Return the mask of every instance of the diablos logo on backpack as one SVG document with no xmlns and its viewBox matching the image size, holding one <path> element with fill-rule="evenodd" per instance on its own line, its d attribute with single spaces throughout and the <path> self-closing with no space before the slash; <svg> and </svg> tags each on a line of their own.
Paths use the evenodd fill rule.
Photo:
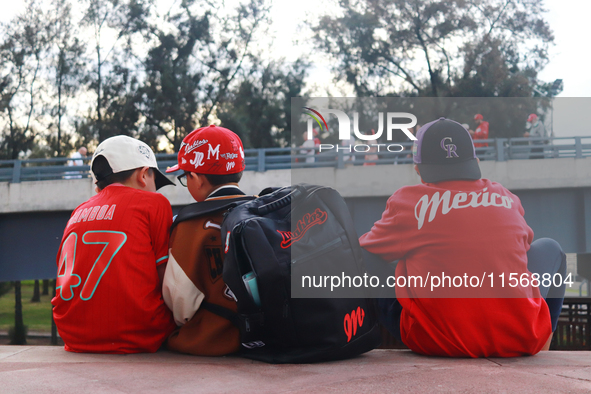
<svg viewBox="0 0 591 394">
<path fill-rule="evenodd" d="M 328 216 L 326 212 L 321 210 L 322 209 L 318 208 L 312 213 L 306 213 L 298 222 L 292 236 L 292 231 L 285 231 L 277 230 L 278 233 L 282 235 L 283 239 L 280 246 L 285 249 L 289 248 L 294 242 L 301 240 L 307 231 L 314 226 L 322 224 L 326 221 Z"/>
</svg>

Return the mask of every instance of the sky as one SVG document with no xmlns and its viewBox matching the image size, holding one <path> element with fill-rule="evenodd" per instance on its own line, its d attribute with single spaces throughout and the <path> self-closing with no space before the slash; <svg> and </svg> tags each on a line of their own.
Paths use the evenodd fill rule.
<svg viewBox="0 0 591 394">
<path fill-rule="evenodd" d="M 587 26 L 591 9 L 591 2 L 586 0 L 545 0 L 544 4 L 548 10 L 547 20 L 554 32 L 555 38 L 555 44 L 550 51 L 550 62 L 539 76 L 541 80 L 552 81 L 559 78 L 564 80 L 564 89 L 560 97 L 591 97 L 591 73 L 589 73 L 589 65 L 591 61 L 591 52 L 585 48 L 589 34 Z"/>
<path fill-rule="evenodd" d="M 591 13 L 591 0 L 543 0 L 547 11 L 546 18 L 555 34 L 555 45 L 550 48 L 550 61 L 544 70 L 539 74 L 539 79 L 546 81 L 563 80 L 564 89 L 558 98 L 591 97 L 591 73 L 588 68 L 591 63 L 591 53 L 586 44 L 589 34 L 587 30 L 588 17 Z M 308 88 L 312 93 L 328 91 L 335 96 L 347 94 L 347 88 L 333 84 L 329 61 L 321 54 L 314 53 L 309 33 L 302 26 L 306 20 L 322 14 L 324 9 L 330 6 L 331 1 L 301 0 L 295 2 L 283 0 L 274 0 L 271 9 L 271 24 L 269 37 L 273 37 L 269 55 L 274 58 L 284 58 L 289 61 L 297 59 L 301 54 L 307 54 L 312 66 L 307 80 Z M 564 131 L 568 130 L 568 135 L 580 128 L 582 124 L 591 125 L 591 111 L 586 110 L 588 100 L 561 100 L 555 104 L 554 127 Z M 7 22 L 18 12 L 22 11 L 24 2 L 18 0 L 3 3 L 0 22 Z M 591 129 L 587 134 L 591 136 Z"/>
</svg>

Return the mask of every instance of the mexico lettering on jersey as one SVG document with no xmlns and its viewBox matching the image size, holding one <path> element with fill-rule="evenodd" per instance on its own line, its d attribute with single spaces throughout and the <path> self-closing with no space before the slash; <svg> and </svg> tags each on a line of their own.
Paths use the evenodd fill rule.
<svg viewBox="0 0 591 394">
<path fill-rule="evenodd" d="M 360 246 L 388 261 L 398 260 L 396 275 L 427 278 L 429 274 L 442 273 L 451 276 L 472 275 L 495 272 L 527 272 L 527 252 L 533 239 L 533 232 L 526 222 L 519 198 L 499 184 L 485 179 L 474 181 L 450 181 L 403 187 L 391 195 L 381 219 L 375 223 L 371 230 L 360 238 Z M 434 355 L 479 357 L 494 356 L 503 357 L 534 354 L 541 349 L 551 332 L 548 309 L 537 291 L 532 292 L 534 298 L 507 298 L 492 294 L 492 298 L 477 298 L 464 288 L 445 296 L 458 298 L 433 298 L 428 289 L 396 288 L 396 296 L 403 308 L 400 325 L 402 338 L 406 345 L 420 353 Z"/>
<path fill-rule="evenodd" d="M 489 193 L 486 187 L 481 191 L 477 192 L 475 191 L 469 193 L 463 192 L 452 192 L 448 189 L 440 195 L 439 190 L 430 196 L 426 194 L 421 197 L 415 206 L 415 216 L 418 222 L 418 230 L 422 228 L 427 213 L 429 213 L 428 222 L 432 222 L 439 211 L 444 215 L 448 213 L 453 209 L 488 207 L 502 207 L 507 209 L 511 209 L 511 205 L 514 201 L 508 196 L 503 196 L 498 193 Z M 441 210 L 437 209 L 441 206 Z"/>
<path fill-rule="evenodd" d="M 57 272 L 56 295 L 52 301 L 56 323 L 67 350 L 81 352 L 118 353 L 151 352 L 156 351 L 174 327 L 172 316 L 162 299 L 157 266 L 168 261 L 168 233 L 172 220 L 172 212 L 168 200 L 160 194 L 143 191 L 116 184 L 107 187 L 75 210 L 65 229 L 57 260 Z"/>
</svg>

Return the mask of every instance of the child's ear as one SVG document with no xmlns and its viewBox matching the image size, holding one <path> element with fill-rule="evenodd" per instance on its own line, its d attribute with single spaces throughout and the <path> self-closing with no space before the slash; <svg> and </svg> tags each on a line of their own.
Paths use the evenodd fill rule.
<svg viewBox="0 0 591 394">
<path fill-rule="evenodd" d="M 189 172 L 187 176 L 188 177 L 192 177 L 193 181 L 193 182 L 196 186 L 197 189 L 201 188 L 203 185 L 205 178 L 203 175 L 198 174 L 191 172 Z"/>
<path fill-rule="evenodd" d="M 147 187 L 148 183 L 148 179 L 149 175 L 148 176 L 149 167 L 146 166 L 141 168 L 135 173 L 137 183 L 143 188 Z"/>
</svg>

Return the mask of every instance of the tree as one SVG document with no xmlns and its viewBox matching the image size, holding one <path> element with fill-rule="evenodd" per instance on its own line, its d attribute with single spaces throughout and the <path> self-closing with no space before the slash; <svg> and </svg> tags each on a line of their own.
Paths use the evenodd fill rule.
<svg viewBox="0 0 591 394">
<path fill-rule="evenodd" d="M 158 15 L 153 0 L 85 0 L 81 2 L 81 17 L 77 20 L 70 0 L 27 0 L 28 10 L 0 29 L 0 158 L 62 156 L 81 144 L 91 147 L 113 135 L 124 134 L 143 139 L 157 151 L 178 150 L 182 140 L 192 129 L 222 120 L 230 125 L 243 115 L 249 119 L 242 126 L 244 136 L 250 146 L 284 146 L 289 128 L 290 95 L 301 94 L 305 72 L 304 64 L 289 65 L 282 61 L 263 62 L 258 41 L 267 31 L 270 3 L 266 0 L 239 0 L 228 5 L 207 0 L 184 0 L 173 2 L 165 15 Z M 75 95 L 78 99 L 75 106 L 69 105 Z M 235 115 L 229 112 L 235 105 Z"/>
<path fill-rule="evenodd" d="M 260 34 L 268 15 L 268 7 L 265 0 L 246 0 L 238 4 L 234 11 L 229 12 L 221 6 L 205 6 L 192 0 L 185 0 L 181 4 L 180 8 L 166 17 L 163 24 L 153 29 L 157 38 L 157 45 L 151 49 L 145 63 L 146 82 L 143 89 L 142 114 L 147 120 L 140 136 L 156 149 L 161 138 L 165 138 L 175 151 L 179 149 L 182 139 L 194 128 L 208 124 L 214 120 L 218 108 L 237 85 L 242 71 L 250 67 L 249 61 L 252 56 L 255 37 Z"/>
<path fill-rule="evenodd" d="M 553 41 L 552 32 L 543 18 L 543 9 L 540 1 L 528 0 L 340 0 L 338 16 L 325 14 L 312 28 L 317 48 L 325 52 L 335 59 L 334 72 L 353 86 L 358 96 L 377 95 L 436 96 L 462 96 L 477 95 L 498 96 L 509 95 L 525 97 L 531 96 L 531 89 L 536 83 L 537 72 L 547 63 L 547 48 Z"/>
<path fill-rule="evenodd" d="M 256 58 L 254 51 L 254 46 L 257 36 L 265 34 L 269 22 L 269 6 L 266 0 L 248 0 L 238 5 L 234 13 L 225 14 L 218 20 L 212 35 L 219 38 L 204 49 L 205 59 L 204 63 L 207 71 L 205 89 L 204 107 L 199 120 L 200 125 L 207 125 L 210 121 L 210 116 L 232 87 L 240 72 L 247 68 L 249 59 Z"/>
<path fill-rule="evenodd" d="M 240 136 L 246 148 L 261 148 L 283 146 L 287 146 L 291 140 L 291 98 L 301 96 L 304 85 L 304 80 L 308 66 L 302 59 L 288 66 L 283 62 L 272 61 L 264 65 L 262 61 L 258 60 L 243 78 L 237 87 L 219 107 L 216 114 L 221 121 L 221 125 L 234 131 Z"/>
<path fill-rule="evenodd" d="M 26 345 L 27 328 L 24 324 L 22 312 L 22 304 L 21 285 L 21 281 L 15 281 L 13 285 L 15 289 L 15 325 L 10 334 L 11 339 L 10 344 L 13 345 Z"/>
<path fill-rule="evenodd" d="M 30 301 L 32 303 L 37 303 L 41 301 L 41 295 L 40 288 L 40 284 L 38 279 L 37 278 L 34 282 L 34 288 L 33 295 Z"/>
<path fill-rule="evenodd" d="M 194 70 L 194 54 L 196 47 L 205 45 L 211 41 L 209 20 L 211 16 L 209 12 L 205 12 L 202 16 L 195 16 L 187 3 L 183 3 L 183 8 L 180 13 L 170 18 L 176 25 L 177 33 L 166 33 L 161 30 L 157 32 L 158 44 L 149 51 L 145 64 L 146 78 L 142 91 L 142 113 L 146 119 L 146 125 L 142 131 L 141 136 L 143 140 L 157 150 L 159 137 L 164 135 L 177 151 L 184 136 L 195 128 L 194 116 L 198 108 L 198 95 L 203 72 Z"/>
<path fill-rule="evenodd" d="M 49 279 L 43 279 L 42 282 L 42 291 L 41 295 L 49 295 Z"/>
<path fill-rule="evenodd" d="M 5 37 L 0 46 L 0 115 L 3 122 L 0 140 L 0 158 L 17 159 L 21 153 L 26 152 L 32 148 L 38 133 L 34 123 L 40 110 L 37 106 L 39 97 L 42 93 L 42 86 L 40 82 L 40 75 L 49 40 L 48 25 L 44 17 L 44 13 L 35 0 L 29 0 L 24 13 L 18 16 L 2 29 Z"/>
<path fill-rule="evenodd" d="M 131 75 L 136 70 L 130 63 L 134 58 L 132 51 L 134 47 L 132 42 L 135 35 L 142 35 L 148 27 L 147 20 L 150 16 L 152 4 L 150 0 L 85 0 L 88 8 L 83 20 L 83 25 L 89 27 L 93 30 L 96 59 L 90 85 L 96 96 L 96 104 L 93 116 L 84 123 L 84 127 L 98 138 L 99 143 L 112 135 L 133 132 L 126 128 L 130 122 L 122 123 L 117 121 L 133 120 L 134 116 L 133 111 L 129 112 L 134 96 L 129 90 L 138 80 Z M 106 32 L 114 33 L 115 39 L 110 41 L 104 37 Z M 125 113 L 113 113 L 114 110 L 121 110 Z M 119 95 L 125 91 L 126 95 Z"/>
<path fill-rule="evenodd" d="M 49 137 L 50 145 L 57 156 L 61 156 L 64 150 L 68 150 L 73 147 L 63 141 L 62 123 L 67 102 L 78 89 L 83 74 L 85 45 L 77 38 L 78 32 L 72 20 L 71 3 L 67 0 L 53 0 L 52 3 L 54 15 L 50 26 L 53 49 L 51 56 L 51 70 L 54 74 L 52 80 L 54 86 L 57 101 L 54 106 L 53 114 L 57 119 L 55 123 L 57 130 L 57 135 L 55 139 Z"/>
</svg>

